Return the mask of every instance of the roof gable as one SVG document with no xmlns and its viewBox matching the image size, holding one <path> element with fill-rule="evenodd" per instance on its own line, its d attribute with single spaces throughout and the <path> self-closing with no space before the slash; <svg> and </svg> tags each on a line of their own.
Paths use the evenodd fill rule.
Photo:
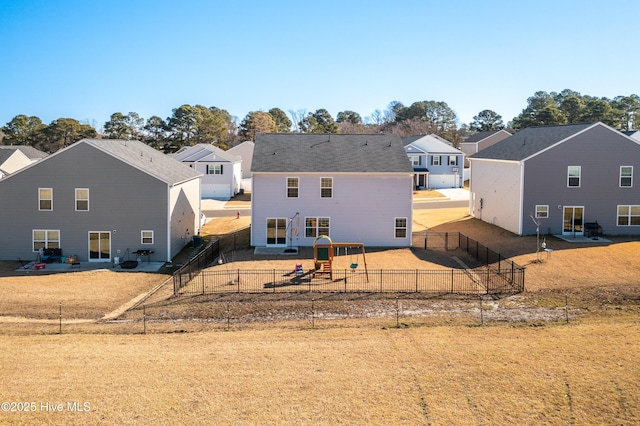
<svg viewBox="0 0 640 426">
<path fill-rule="evenodd" d="M 25 145 L 0 145 L 0 149 L 16 149 L 20 151 L 28 158 L 32 160 L 42 159 L 50 155 L 31 146 Z"/>
<path fill-rule="evenodd" d="M 462 143 L 478 143 L 492 136 L 504 132 L 509 136 L 512 134 L 506 130 L 502 129 L 500 130 L 486 131 L 482 131 L 474 134 L 466 138 Z"/>
<path fill-rule="evenodd" d="M 257 134 L 255 143 L 252 167 L 252 172 L 318 172 L 373 173 L 412 173 L 413 171 L 400 139 L 398 135 L 308 134 L 292 134 Z"/>
<path fill-rule="evenodd" d="M 462 152 L 452 146 L 441 138 L 437 137 L 434 135 L 427 135 L 415 140 L 404 147 L 408 153 L 412 151 L 412 147 L 416 150 L 425 153 L 433 153 L 456 154 L 462 154 Z"/>
<path fill-rule="evenodd" d="M 141 142 L 129 140 L 89 139 L 84 139 L 58 152 L 71 149 L 78 144 L 85 144 L 91 146 L 120 160 L 170 185 L 178 184 L 201 176 L 201 173 L 197 172 L 184 164 Z"/>
<path fill-rule="evenodd" d="M 518 132 L 511 136 L 504 139 L 469 157 L 471 160 L 478 159 L 488 159 L 510 161 L 523 161 L 539 153 L 548 149 L 558 143 L 570 138 L 595 126 L 605 126 L 601 123 L 585 123 L 577 124 L 552 126 L 530 127 Z"/>
</svg>

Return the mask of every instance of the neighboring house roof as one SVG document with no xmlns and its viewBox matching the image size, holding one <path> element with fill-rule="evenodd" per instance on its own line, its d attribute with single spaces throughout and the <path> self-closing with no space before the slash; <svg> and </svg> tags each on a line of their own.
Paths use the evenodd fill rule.
<svg viewBox="0 0 640 426">
<path fill-rule="evenodd" d="M 522 161 L 560 142 L 592 127 L 599 125 L 605 126 L 601 123 L 585 123 L 583 124 L 559 125 L 553 126 L 530 127 L 518 132 L 511 136 L 470 156 L 470 160 L 479 159 L 490 159 L 510 161 Z"/>
<path fill-rule="evenodd" d="M 4 150 L 0 150 L 0 165 L 1 165 L 6 161 L 14 154 L 15 150 L 13 148 L 12 150 L 6 149 L 2 149 Z"/>
<path fill-rule="evenodd" d="M 426 135 L 414 140 L 414 141 L 407 145 L 405 145 L 407 150 L 409 149 L 409 145 L 424 153 L 433 153 L 456 154 L 463 154 L 461 151 L 453 147 L 447 142 L 441 138 L 434 135 Z"/>
<path fill-rule="evenodd" d="M 403 145 L 406 146 L 414 142 L 427 136 L 440 141 L 453 147 L 453 143 L 435 134 L 421 134 L 423 135 L 419 135 L 407 137 L 402 138 Z"/>
<path fill-rule="evenodd" d="M 413 169 L 405 152 L 400 137 L 396 135 L 304 134 L 290 133 L 292 134 L 257 134 L 256 139 L 252 167 L 252 172 L 310 172 L 319 173 L 324 172 L 367 173 L 412 173 Z"/>
<path fill-rule="evenodd" d="M 27 157 L 32 160 L 38 160 L 46 157 L 50 154 L 48 154 L 33 147 L 26 145 L 0 145 L 0 150 L 9 149 L 17 149 L 21 151 Z"/>
<path fill-rule="evenodd" d="M 183 147 L 171 156 L 179 161 L 186 162 L 238 162 L 239 160 L 238 156 L 226 152 L 220 148 L 210 144 L 198 144 L 196 145 Z"/>
<path fill-rule="evenodd" d="M 638 130 L 631 130 L 629 131 L 623 131 L 622 133 L 636 140 L 640 140 L 640 131 Z"/>
<path fill-rule="evenodd" d="M 466 138 L 463 142 L 464 143 L 477 143 L 498 133 L 502 132 L 511 133 L 506 130 L 502 129 L 503 130 L 486 131 L 482 131 L 474 134 Z"/>
</svg>

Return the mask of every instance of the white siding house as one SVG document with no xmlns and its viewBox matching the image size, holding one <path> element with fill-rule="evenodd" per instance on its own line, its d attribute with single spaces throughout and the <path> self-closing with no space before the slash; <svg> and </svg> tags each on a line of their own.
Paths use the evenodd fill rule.
<svg viewBox="0 0 640 426">
<path fill-rule="evenodd" d="M 464 178 L 463 170 L 464 158 L 464 153 L 452 146 L 452 144 L 435 135 L 427 135 L 420 137 L 405 138 L 403 142 L 405 145 L 405 151 L 412 165 L 415 175 L 414 180 L 414 184 L 417 189 L 430 189 L 459 188 L 463 186 Z"/>
<path fill-rule="evenodd" d="M 240 183 L 242 176 L 241 165 L 242 161 L 237 155 L 233 155 L 211 144 L 196 144 L 198 145 L 183 147 L 171 156 L 181 162 L 182 162 L 203 175 L 201 187 L 201 198 L 206 199 L 213 199 L 228 200 L 240 192 Z"/>
<path fill-rule="evenodd" d="M 411 245 L 412 219 L 412 170 L 398 135 L 258 134 L 256 140 L 252 170 L 253 178 L 251 244 L 255 246 L 312 246 L 316 236 L 327 235 L 335 242 L 356 242 L 371 246 L 407 247 Z"/>
</svg>

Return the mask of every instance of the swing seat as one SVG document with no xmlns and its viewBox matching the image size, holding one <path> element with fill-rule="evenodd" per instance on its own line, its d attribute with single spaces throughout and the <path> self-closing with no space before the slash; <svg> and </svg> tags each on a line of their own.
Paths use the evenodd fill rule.
<svg viewBox="0 0 640 426">
<path fill-rule="evenodd" d="M 356 269 L 358 267 L 358 263 L 351 263 L 350 268 L 352 269 Z"/>
</svg>

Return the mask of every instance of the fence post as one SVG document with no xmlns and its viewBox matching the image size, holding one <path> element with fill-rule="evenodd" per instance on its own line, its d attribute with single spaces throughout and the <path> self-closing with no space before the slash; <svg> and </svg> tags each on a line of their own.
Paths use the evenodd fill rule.
<svg viewBox="0 0 640 426">
<path fill-rule="evenodd" d="M 454 273 L 455 275 L 454 269 L 451 269 L 451 294 L 455 293 L 454 292 Z"/>
<path fill-rule="evenodd" d="M 204 272 L 201 271 L 200 273 L 202 282 L 202 295 L 206 294 L 205 293 L 205 281 Z"/>
<path fill-rule="evenodd" d="M 428 234 L 429 233 L 425 232 L 424 237 L 424 248 L 426 251 L 427 247 L 427 240 Z"/>
<path fill-rule="evenodd" d="M 415 273 L 416 278 L 415 281 L 416 288 L 415 292 L 417 293 L 418 291 L 419 275 L 419 270 L 417 269 L 416 268 Z"/>
<path fill-rule="evenodd" d="M 237 293 L 240 293 L 240 269 L 238 269 L 237 274 L 238 278 L 237 283 Z"/>
<path fill-rule="evenodd" d="M 273 285 L 272 288 L 273 286 L 273 291 L 275 294 L 276 288 L 276 271 L 274 268 L 273 273 L 273 282 L 272 280 Z"/>
<path fill-rule="evenodd" d="M 383 270 L 380 270 L 380 293 L 382 293 L 383 283 Z"/>
</svg>

